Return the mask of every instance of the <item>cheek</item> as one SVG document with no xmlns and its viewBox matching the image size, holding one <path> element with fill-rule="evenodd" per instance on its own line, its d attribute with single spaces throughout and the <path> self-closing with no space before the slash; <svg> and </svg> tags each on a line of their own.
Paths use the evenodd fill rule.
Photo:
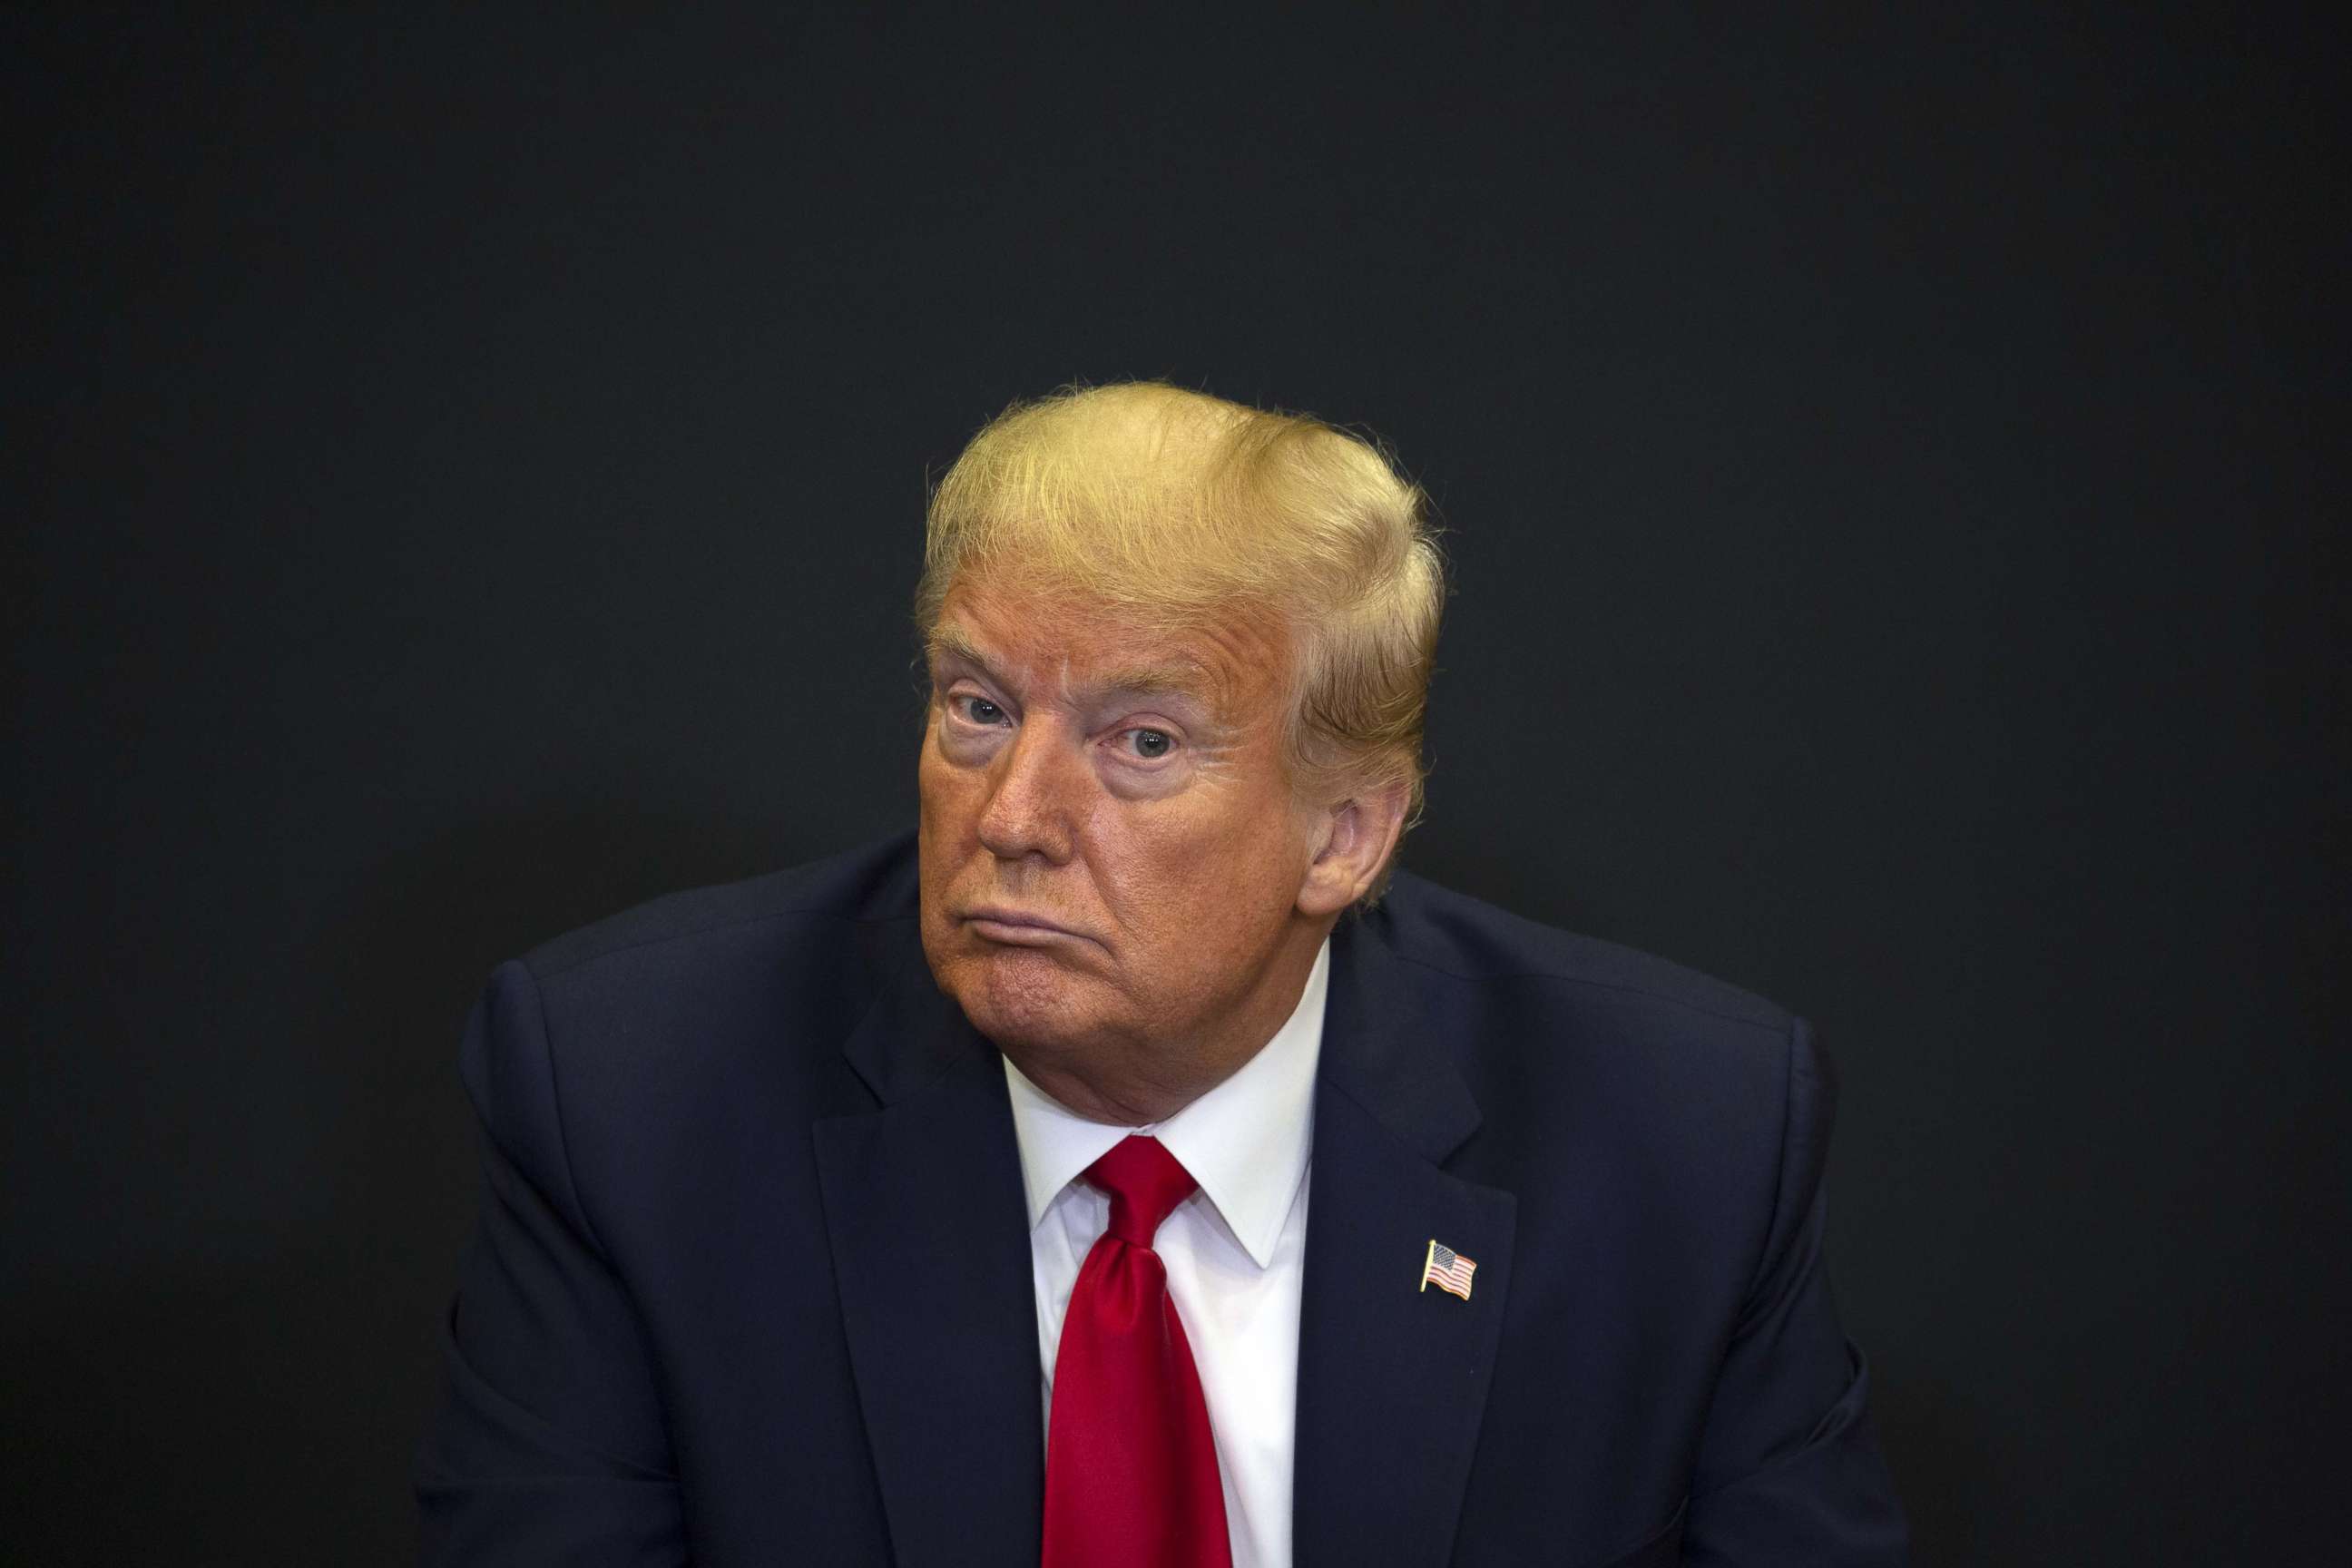
<svg viewBox="0 0 2352 1568">
<path fill-rule="evenodd" d="M 919 800 L 921 832 L 927 839 L 952 840 L 963 837 L 976 816 L 974 778 L 967 771 L 956 768 L 940 755 L 935 725 L 923 748 L 918 769 Z"/>
<path fill-rule="evenodd" d="M 1250 810 L 1223 810 L 1188 819 L 1174 814 L 1106 812 L 1090 839 L 1098 882 L 1126 928 L 1181 967 L 1192 961 L 1254 950 L 1267 940 L 1267 928 L 1283 921 L 1294 903 L 1305 858 L 1299 830 L 1286 807 L 1286 802 L 1265 802 Z"/>
</svg>

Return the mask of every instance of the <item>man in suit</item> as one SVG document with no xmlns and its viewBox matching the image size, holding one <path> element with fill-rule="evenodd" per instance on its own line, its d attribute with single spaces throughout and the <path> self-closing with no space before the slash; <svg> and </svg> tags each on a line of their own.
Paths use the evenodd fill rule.
<svg viewBox="0 0 2352 1568">
<path fill-rule="evenodd" d="M 1419 496 L 1369 444 L 1318 422 L 1139 384 L 1067 394 L 1010 411 L 978 436 L 934 495 L 918 611 L 932 676 L 916 834 L 803 869 L 664 900 L 551 943 L 498 973 L 467 1034 L 462 1068 L 484 1130 L 484 1213 L 447 1326 L 447 1396 L 416 1462 L 429 1562 L 451 1563 L 1583 1563 L 1891 1564 L 1905 1561 L 1905 1529 L 1866 1421 L 1864 1365 L 1836 1323 L 1822 1259 L 1822 1183 L 1834 1090 L 1805 1025 L 1769 1004 L 1659 961 L 1551 931 L 1391 869 L 1419 799 L 1423 704 L 1444 586 Z"/>
</svg>

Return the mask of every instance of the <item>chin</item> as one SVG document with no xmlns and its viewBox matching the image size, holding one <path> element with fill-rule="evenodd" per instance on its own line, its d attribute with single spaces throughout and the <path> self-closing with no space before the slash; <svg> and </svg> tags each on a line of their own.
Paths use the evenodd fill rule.
<svg viewBox="0 0 2352 1568">
<path fill-rule="evenodd" d="M 1031 950 L 1002 949 L 958 955 L 937 969 L 940 988 L 955 999 L 975 1029 L 1003 1048 L 1045 1052 L 1070 1049 L 1101 1035 L 1108 1021 L 1089 1003 L 1094 982 L 1073 974 L 1054 956 Z"/>
</svg>

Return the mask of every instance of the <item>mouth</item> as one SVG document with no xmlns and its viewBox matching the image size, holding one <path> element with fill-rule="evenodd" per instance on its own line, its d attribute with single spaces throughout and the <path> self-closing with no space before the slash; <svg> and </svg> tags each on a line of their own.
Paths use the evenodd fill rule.
<svg viewBox="0 0 2352 1568">
<path fill-rule="evenodd" d="M 998 906 L 982 906 L 964 911 L 961 918 L 965 926 L 986 940 L 1011 945 L 1044 946 L 1065 942 L 1082 942 L 1090 940 L 1077 932 L 1037 915 Z"/>
</svg>

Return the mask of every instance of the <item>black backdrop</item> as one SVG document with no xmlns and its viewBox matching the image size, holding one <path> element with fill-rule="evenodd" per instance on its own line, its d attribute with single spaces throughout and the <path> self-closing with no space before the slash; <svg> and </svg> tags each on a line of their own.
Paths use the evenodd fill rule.
<svg viewBox="0 0 2352 1568">
<path fill-rule="evenodd" d="M 1796 23 L 1593 7 L 1536 22 L 740 16 L 696 21 L 77 10 L 7 12 L 7 889 L 0 1551 L 18 1562 L 401 1562 L 411 1551 L 404 1467 L 436 1382 L 434 1336 L 474 1200 L 470 1125 L 453 1068 L 458 1023 L 489 965 L 542 937 L 657 891 L 809 858 L 909 820 L 916 708 L 905 621 L 926 479 L 1004 401 L 1067 381 L 1153 374 L 1366 425 L 1389 439 L 1442 503 L 1458 579 L 1435 696 L 1432 806 L 1407 863 L 1541 918 L 1667 953 L 1810 1014 L 1845 1069 L 1832 1243 L 1848 1326 L 1875 1356 L 1879 1423 L 1927 1563 L 2210 1563 L 2285 1557 L 2334 1515 L 2345 1464 L 2343 578 L 2325 557 L 2341 514 L 2346 194 L 2325 38 L 2284 23 L 1905 13 Z"/>
</svg>

